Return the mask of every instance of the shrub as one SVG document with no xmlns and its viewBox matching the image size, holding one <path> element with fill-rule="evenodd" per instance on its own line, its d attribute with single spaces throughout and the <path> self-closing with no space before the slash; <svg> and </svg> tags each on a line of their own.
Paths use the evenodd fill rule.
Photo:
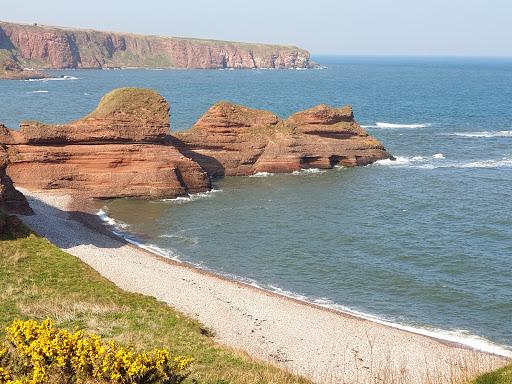
<svg viewBox="0 0 512 384">
<path fill-rule="evenodd" d="M 78 331 L 73 333 L 56 328 L 50 319 L 42 322 L 15 320 L 6 329 L 7 342 L 0 346 L 0 384 L 36 384 L 52 382 L 74 383 L 78 384 L 92 381 L 96 382 L 133 383 L 145 384 L 158 383 L 181 383 L 186 376 L 186 372 L 192 361 L 192 358 L 177 356 L 173 358 L 167 349 L 156 349 L 152 351 L 139 353 L 123 347 L 112 341 L 104 342 L 99 336 Z"/>
</svg>

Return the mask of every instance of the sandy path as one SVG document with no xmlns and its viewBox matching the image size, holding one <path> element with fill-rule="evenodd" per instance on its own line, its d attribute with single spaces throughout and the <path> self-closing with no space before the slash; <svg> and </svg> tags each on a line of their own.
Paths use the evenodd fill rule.
<svg viewBox="0 0 512 384">
<path fill-rule="evenodd" d="M 152 296 L 197 319 L 211 329 L 219 342 L 246 351 L 256 357 L 281 365 L 294 372 L 310 377 L 318 383 L 450 383 L 452 379 L 501 366 L 506 362 L 504 358 L 470 350 L 466 348 L 340 313 L 322 309 L 196 270 L 185 265 L 165 261 L 144 251 L 100 233 L 79 222 L 71 220 L 65 210 L 70 202 L 70 197 L 35 193 L 24 191 L 36 215 L 23 217 L 24 222 L 37 232 L 67 252 L 78 257 L 123 289 Z"/>
</svg>

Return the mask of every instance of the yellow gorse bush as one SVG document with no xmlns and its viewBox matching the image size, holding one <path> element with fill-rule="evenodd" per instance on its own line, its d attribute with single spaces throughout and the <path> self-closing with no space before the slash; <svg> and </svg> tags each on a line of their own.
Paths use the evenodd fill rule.
<svg viewBox="0 0 512 384">
<path fill-rule="evenodd" d="M 0 384 L 37 384 L 50 382 L 50 377 L 60 376 L 66 382 L 82 383 L 90 378 L 100 382 L 133 383 L 147 384 L 154 383 L 178 383 L 186 376 L 185 371 L 194 360 L 189 357 L 171 357 L 170 351 L 163 349 L 156 349 L 150 352 L 137 353 L 112 341 L 104 343 L 99 336 L 78 331 L 73 333 L 55 327 L 51 319 L 41 322 L 16 320 L 6 328 L 7 340 L 11 346 L 0 346 Z M 9 367 L 17 367 L 17 379 L 9 372 Z"/>
</svg>

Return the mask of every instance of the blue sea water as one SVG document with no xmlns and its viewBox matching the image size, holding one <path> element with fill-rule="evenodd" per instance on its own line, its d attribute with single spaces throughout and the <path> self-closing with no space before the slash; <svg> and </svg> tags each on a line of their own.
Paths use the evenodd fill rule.
<svg viewBox="0 0 512 384">
<path fill-rule="evenodd" d="M 0 82 L 0 121 L 14 128 L 24 118 L 52 123 L 76 119 L 90 112 L 104 93 L 121 86 L 139 86 L 157 89 L 171 104 L 172 130 L 189 128 L 212 104 L 222 99 L 257 108 L 270 109 L 283 117 L 320 103 L 353 105 L 357 120 L 397 158 L 397 162 L 383 161 L 367 167 L 255 177 L 226 178 L 213 181 L 218 192 L 174 200 L 150 202 L 123 199 L 100 203 L 100 208 L 118 223 L 125 223 L 130 237 L 160 252 L 208 269 L 328 306 L 344 309 L 385 321 L 490 349 L 480 337 L 502 346 L 512 346 L 512 60 L 491 59 L 407 58 L 316 58 L 328 68 L 322 70 L 174 71 L 125 70 L 119 71 L 55 71 L 55 75 L 72 76 L 66 81 Z"/>
</svg>

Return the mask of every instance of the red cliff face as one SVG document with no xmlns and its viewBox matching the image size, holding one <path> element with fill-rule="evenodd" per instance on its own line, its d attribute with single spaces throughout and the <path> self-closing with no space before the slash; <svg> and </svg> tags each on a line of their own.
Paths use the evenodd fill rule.
<svg viewBox="0 0 512 384">
<path fill-rule="evenodd" d="M 31 210 L 23 194 L 16 190 L 10 177 L 6 175 L 6 170 L 8 163 L 8 154 L 6 145 L 1 143 L 12 143 L 13 141 L 10 131 L 3 125 L 0 123 L 0 209 L 8 212 L 19 213 L 30 213 Z"/>
<path fill-rule="evenodd" d="M 223 102 L 212 107 L 189 131 L 175 134 L 175 145 L 188 156 L 198 162 L 212 176 L 233 175 L 249 175 L 259 172 L 291 172 L 309 168 L 331 168 L 337 165 L 347 166 L 366 165 L 380 159 L 392 158 L 379 141 L 370 136 L 355 122 L 351 107 L 347 106 L 339 109 L 321 105 L 295 114 L 285 120 L 279 118 L 270 112 L 251 109 L 229 103 Z"/>
<path fill-rule="evenodd" d="M 169 123 L 168 104 L 161 96 L 150 90 L 126 88 L 113 91 L 104 97 L 95 111 L 83 119 L 63 125 L 45 125 L 33 122 L 23 123 L 19 132 L 12 132 L 13 140 L 8 144 L 9 160 L 8 173 L 16 184 L 34 190 L 56 190 L 96 198 L 133 197 L 142 198 L 170 198 L 190 193 L 205 191 L 209 188 L 209 181 L 206 174 L 198 164 L 184 156 L 174 147 L 166 143 L 169 133 Z"/>
<path fill-rule="evenodd" d="M 307 51 L 291 46 L 239 43 L 209 40 L 137 35 L 125 33 L 116 33 L 87 30 L 77 30 L 43 26 L 37 26 L 0 22 L 0 49 L 11 53 L 25 66 L 36 68 L 95 68 L 118 67 L 203 68 L 307 68 L 316 66 L 310 60 L 310 56 Z"/>
</svg>

